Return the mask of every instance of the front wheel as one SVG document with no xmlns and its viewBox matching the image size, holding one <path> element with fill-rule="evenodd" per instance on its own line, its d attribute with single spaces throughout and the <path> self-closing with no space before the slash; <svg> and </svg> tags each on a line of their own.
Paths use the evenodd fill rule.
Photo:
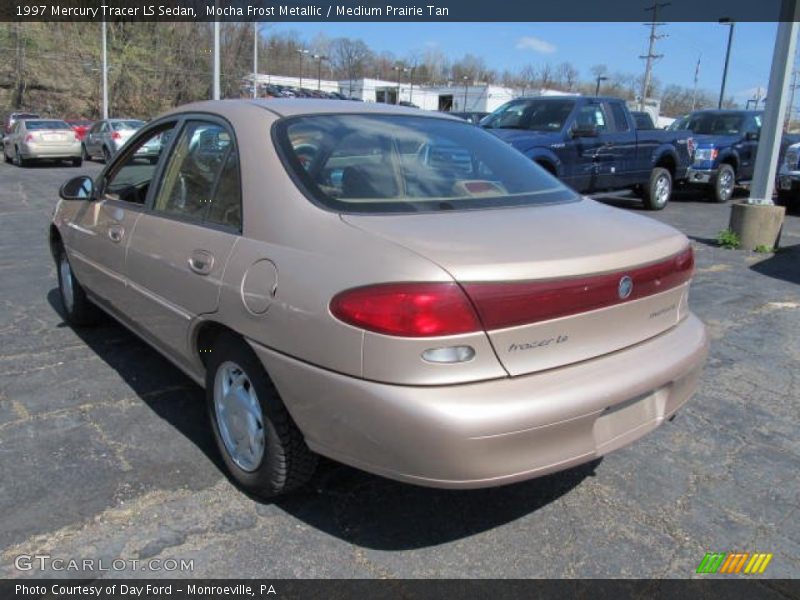
<svg viewBox="0 0 800 600">
<path fill-rule="evenodd" d="M 670 173 L 666 168 L 660 167 L 655 167 L 652 171 L 648 184 L 643 190 L 643 194 L 642 198 L 645 207 L 650 210 L 662 210 L 667 204 L 671 196 L 672 190 L 672 177 Z"/>
<path fill-rule="evenodd" d="M 237 483 L 248 492 L 264 497 L 279 495 L 300 487 L 310 478 L 316 467 L 317 457 L 307 446 L 301 433 L 293 421 L 268 375 L 250 347 L 240 337 L 225 334 L 214 345 L 207 363 L 206 386 L 207 405 L 215 440 L 228 470 Z"/>
<path fill-rule="evenodd" d="M 83 288 L 74 276 L 65 250 L 61 246 L 57 258 L 57 266 L 59 291 L 67 321 L 71 324 L 80 326 L 91 324 L 97 321 L 98 309 L 88 298 Z"/>
<path fill-rule="evenodd" d="M 27 167 L 29 164 L 29 160 L 24 158 L 20 153 L 18 148 L 15 148 L 14 164 L 19 167 Z"/>
<path fill-rule="evenodd" d="M 735 172 L 732 166 L 728 164 L 722 164 L 719 168 L 716 179 L 713 185 L 712 192 L 712 198 L 715 203 L 724 203 L 730 200 L 733 194 L 735 186 Z"/>
</svg>

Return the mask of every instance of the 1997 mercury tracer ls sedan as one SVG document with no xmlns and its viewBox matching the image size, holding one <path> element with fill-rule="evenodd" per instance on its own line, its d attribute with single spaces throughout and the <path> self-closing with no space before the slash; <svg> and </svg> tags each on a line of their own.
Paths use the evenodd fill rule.
<svg viewBox="0 0 800 600">
<path fill-rule="evenodd" d="M 693 393 L 709 347 L 704 326 L 688 309 L 688 292 L 695 262 L 688 240 L 669 226 L 583 198 L 507 144 L 468 123 L 441 115 L 382 105 L 292 99 L 208 102 L 184 106 L 157 118 L 132 137 L 96 180 L 78 176 L 63 185 L 48 234 L 66 315 L 72 324 L 88 324 L 99 308 L 118 318 L 206 389 L 212 429 L 226 465 L 244 489 L 266 496 L 294 489 L 311 476 L 318 453 L 376 474 L 426 486 L 462 488 L 501 485 L 568 468 L 630 443 L 670 418 Z M 137 149 L 169 131 L 156 161 L 137 156 Z"/>
</svg>

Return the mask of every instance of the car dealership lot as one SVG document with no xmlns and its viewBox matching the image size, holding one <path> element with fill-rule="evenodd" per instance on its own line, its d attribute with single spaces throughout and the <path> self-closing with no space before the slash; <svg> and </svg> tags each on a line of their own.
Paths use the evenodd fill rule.
<svg viewBox="0 0 800 600">
<path fill-rule="evenodd" d="M 786 217 L 782 251 L 774 256 L 718 249 L 712 240 L 727 224 L 729 208 L 681 195 L 662 212 L 646 214 L 676 226 L 694 239 L 698 269 L 692 292 L 693 310 L 707 323 L 712 339 L 711 357 L 697 395 L 671 424 L 592 465 L 505 488 L 470 491 L 431 490 L 400 484 L 326 461 L 306 491 L 272 502 L 257 502 L 240 493 L 225 477 L 207 423 L 202 391 L 154 351 L 112 321 L 76 332 L 62 322 L 54 268 L 46 244 L 47 223 L 60 184 L 71 175 L 98 172 L 99 165 L 87 162 L 82 169 L 49 165 L 23 169 L 0 164 L 0 474 L 0 577 L 32 575 L 13 566 L 18 555 L 46 555 L 68 559 L 102 559 L 108 569 L 115 558 L 193 560 L 192 572 L 144 571 L 126 564 L 124 572 L 106 571 L 104 575 L 235 577 L 690 577 L 707 551 L 774 552 L 765 576 L 800 576 L 800 505 L 798 420 L 800 332 L 800 216 Z M 626 210 L 640 210 L 637 200 L 607 199 Z"/>
</svg>

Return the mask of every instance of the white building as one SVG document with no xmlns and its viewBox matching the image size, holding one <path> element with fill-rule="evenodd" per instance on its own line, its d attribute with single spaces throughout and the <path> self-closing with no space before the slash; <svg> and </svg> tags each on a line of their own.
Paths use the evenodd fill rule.
<svg viewBox="0 0 800 600">
<path fill-rule="evenodd" d="M 260 85 L 273 84 L 339 93 L 368 102 L 384 103 L 388 104 L 411 103 L 425 110 L 461 112 L 492 112 L 506 102 L 522 95 L 530 96 L 543 95 L 563 95 L 567 93 L 555 90 L 543 89 L 535 89 L 523 90 L 488 84 L 479 84 L 432 86 L 413 85 L 409 82 L 401 82 L 369 78 L 336 81 L 328 80 L 318 80 L 314 77 L 304 77 L 301 82 L 300 78 L 258 73 L 257 80 Z M 246 85 L 252 85 L 252 76 L 245 79 Z"/>
</svg>

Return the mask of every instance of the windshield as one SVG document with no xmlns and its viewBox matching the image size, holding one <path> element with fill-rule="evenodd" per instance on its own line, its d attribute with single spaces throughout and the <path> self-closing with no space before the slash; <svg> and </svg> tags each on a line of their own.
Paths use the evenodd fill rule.
<svg viewBox="0 0 800 600">
<path fill-rule="evenodd" d="M 561 131 L 575 104 L 575 100 L 533 98 L 518 100 L 514 100 L 505 104 L 489 115 L 481 122 L 481 126 L 488 128 L 507 129 L 526 129 L 530 130 L 556 132 Z"/>
<path fill-rule="evenodd" d="M 25 129 L 29 131 L 38 130 L 55 130 L 66 129 L 71 130 L 71 127 L 65 121 L 51 120 L 25 120 Z"/>
<path fill-rule="evenodd" d="M 144 121 L 132 120 L 126 121 L 115 121 L 110 123 L 112 129 L 116 131 L 129 130 L 137 130 L 144 125 Z"/>
<path fill-rule="evenodd" d="M 696 134 L 707 135 L 736 135 L 741 133 L 744 123 L 744 116 L 737 114 L 713 113 L 699 113 L 681 118 L 675 125 L 675 129 L 689 130 Z"/>
<path fill-rule="evenodd" d="M 426 117 L 383 115 L 347 115 L 298 116 L 277 123 L 275 134 L 286 166 L 310 197 L 326 207 L 343 212 L 413 212 L 528 205 L 578 200 L 577 195 L 523 155 L 495 137 L 467 123 Z"/>
</svg>

